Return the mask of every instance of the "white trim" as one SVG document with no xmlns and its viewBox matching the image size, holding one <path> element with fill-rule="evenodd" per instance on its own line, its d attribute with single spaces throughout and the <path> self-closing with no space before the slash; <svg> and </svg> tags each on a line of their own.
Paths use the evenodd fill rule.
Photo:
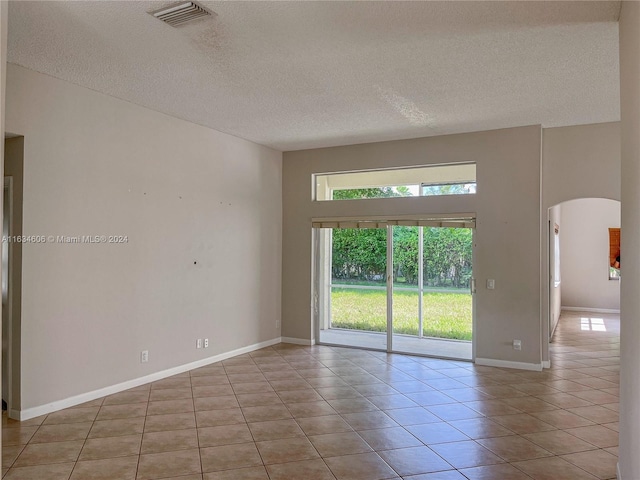
<svg viewBox="0 0 640 480">
<path fill-rule="evenodd" d="M 509 361 L 493 359 L 483 358 L 476 358 L 474 362 L 478 365 L 496 367 L 517 369 L 533 371 L 542 371 L 543 365 L 540 363 L 536 364 L 520 362 Z"/>
<path fill-rule="evenodd" d="M 281 338 L 278 337 L 273 339 L 261 342 L 186 364 L 161 371 L 113 385 L 46 404 L 22 410 L 11 410 L 11 417 L 23 421 L 60 410 L 71 407 L 136 387 L 218 362 L 276 344 L 281 343 Z"/>
<path fill-rule="evenodd" d="M 542 364 L 543 369 L 546 369 L 551 368 L 551 364 L 550 360 L 545 360 L 547 361 L 543 361 Z"/>
<path fill-rule="evenodd" d="M 292 337 L 281 337 L 280 339 L 281 343 L 286 343 L 300 345 L 304 345 L 309 346 L 314 344 L 314 340 L 296 338 Z"/>
<path fill-rule="evenodd" d="M 617 462 L 616 467 L 616 474 L 617 480 L 622 480 L 622 476 L 620 470 L 619 462 Z"/>
<path fill-rule="evenodd" d="M 575 311 L 579 312 L 581 311 L 593 313 L 604 313 L 619 314 L 621 310 L 617 309 L 607 309 L 597 308 L 581 307 L 561 306 L 561 310 L 571 311 Z"/>
</svg>

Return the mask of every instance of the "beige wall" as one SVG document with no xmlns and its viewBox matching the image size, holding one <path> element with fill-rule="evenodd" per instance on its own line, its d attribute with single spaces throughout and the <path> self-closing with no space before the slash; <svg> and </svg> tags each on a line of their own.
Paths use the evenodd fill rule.
<svg viewBox="0 0 640 480">
<path fill-rule="evenodd" d="M 606 199 L 581 199 L 562 203 L 561 249 L 562 255 L 561 271 L 562 285 L 562 307 L 613 310 L 620 310 L 620 282 L 608 280 L 609 238 L 608 228 L 620 228 L 620 202 Z"/>
<path fill-rule="evenodd" d="M 621 245 L 625 264 L 621 271 L 621 337 L 620 419 L 619 480 L 632 480 L 640 478 L 640 407 L 640 354 L 638 348 L 638 341 L 640 334 L 640 250 L 640 158 L 640 3 L 633 1 L 623 1 L 620 17 L 621 137 L 622 180 Z"/>
<path fill-rule="evenodd" d="M 7 130 L 24 136 L 24 235 L 128 235 L 126 244 L 25 244 L 23 250 L 22 353 L 22 410 L 27 409 L 279 337 L 280 306 L 282 153 L 177 119 L 15 66 L 9 65 L 7 88 Z M 195 340 L 206 337 L 211 341 L 209 349 L 196 350 Z M 150 363 L 140 364 L 140 351 L 149 349 Z"/>
<path fill-rule="evenodd" d="M 440 213 L 477 213 L 474 274 L 478 281 L 476 304 L 476 356 L 480 358 L 534 365 L 541 364 L 540 340 L 541 336 L 540 303 L 540 184 L 541 128 L 536 126 L 503 130 L 292 152 L 285 152 L 283 166 L 283 264 L 283 336 L 304 339 L 312 338 L 311 313 L 311 280 L 312 218 L 327 217 L 413 214 L 424 215 Z M 478 193 L 474 196 L 434 197 L 323 202 L 313 202 L 311 198 L 312 173 L 470 161 L 477 162 Z M 496 279 L 496 290 L 487 290 L 484 284 L 487 278 Z M 512 350 L 513 339 L 522 339 L 522 352 Z"/>
<path fill-rule="evenodd" d="M 568 200 L 583 198 L 607 198 L 620 201 L 620 122 L 543 129 L 543 208 L 548 208 Z"/>
<path fill-rule="evenodd" d="M 550 208 L 565 201 L 581 198 L 604 198 L 620 200 L 620 122 L 543 129 L 542 190 L 542 209 L 546 212 Z M 548 230 L 545 226 L 542 230 L 541 242 L 542 246 L 541 283 L 543 322 L 542 341 L 544 362 L 549 362 L 548 342 L 550 318 L 549 285 L 549 241 Z"/>
</svg>

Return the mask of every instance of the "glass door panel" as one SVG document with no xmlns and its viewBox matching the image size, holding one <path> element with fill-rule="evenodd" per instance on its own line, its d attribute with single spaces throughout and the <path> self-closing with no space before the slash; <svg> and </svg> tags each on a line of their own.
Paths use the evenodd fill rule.
<svg viewBox="0 0 640 480">
<path fill-rule="evenodd" d="M 425 335 L 437 338 L 471 341 L 472 336 L 472 297 L 471 292 L 473 231 L 469 228 L 459 228 L 425 227 L 424 244 L 425 280 L 425 293 L 423 307 L 425 311 Z"/>
<path fill-rule="evenodd" d="M 314 312 L 319 343 L 366 348 L 440 357 L 472 360 L 473 297 L 471 293 L 473 229 L 469 228 L 410 226 L 390 226 L 383 228 L 315 228 L 315 277 Z"/>
<path fill-rule="evenodd" d="M 321 343 L 387 350 L 387 228 L 335 228 L 333 229 L 319 229 L 317 247 L 320 254 L 317 264 L 319 319 L 319 339 Z"/>
<path fill-rule="evenodd" d="M 393 242 L 393 271 L 392 310 L 393 314 L 392 329 L 393 334 L 392 339 L 393 351 L 412 351 L 412 347 L 420 337 L 421 298 L 420 283 L 420 245 L 419 241 L 421 227 L 401 226 L 394 226 L 392 234 Z"/>
<path fill-rule="evenodd" d="M 471 289 L 472 267 L 472 228 L 422 227 L 394 227 L 394 246 L 393 330 L 392 345 L 393 351 L 451 358 L 472 359 L 472 300 Z"/>
</svg>

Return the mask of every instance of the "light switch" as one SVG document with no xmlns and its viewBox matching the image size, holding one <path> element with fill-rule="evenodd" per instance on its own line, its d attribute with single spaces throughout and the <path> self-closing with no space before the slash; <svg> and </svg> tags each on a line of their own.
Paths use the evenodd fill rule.
<svg viewBox="0 0 640 480">
<path fill-rule="evenodd" d="M 493 279 L 487 279 L 486 284 L 486 288 L 491 290 L 495 289 L 495 280 Z"/>
</svg>

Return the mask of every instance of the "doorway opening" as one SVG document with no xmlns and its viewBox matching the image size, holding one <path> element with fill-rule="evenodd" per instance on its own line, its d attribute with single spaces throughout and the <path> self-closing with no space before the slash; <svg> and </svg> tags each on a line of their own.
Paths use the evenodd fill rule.
<svg viewBox="0 0 640 480">
<path fill-rule="evenodd" d="M 620 259 L 620 201 L 598 198 L 582 198 L 567 201 L 549 208 L 548 218 L 549 258 L 549 341 L 552 342 L 556 328 L 562 315 L 574 316 L 574 312 L 582 312 L 590 329 L 597 329 L 597 324 L 590 323 L 592 318 L 598 319 L 604 314 L 619 315 L 620 303 L 620 279 L 623 274 Z M 612 236 L 612 232 L 617 232 L 617 236 Z"/>
<path fill-rule="evenodd" d="M 11 227 L 12 195 L 12 177 L 5 177 L 3 187 L 3 200 L 2 233 L 3 237 L 2 248 L 2 361 L 2 410 L 8 410 L 11 397 L 11 348 L 12 344 L 11 311 L 11 301 L 9 293 L 10 281 L 10 255 L 12 248 L 12 244 L 10 241 L 12 233 Z"/>
<path fill-rule="evenodd" d="M 315 225 L 315 260 L 316 336 L 318 343 L 365 348 L 394 352 L 466 360 L 473 360 L 473 230 L 473 222 L 468 219 L 444 221 L 326 222 Z"/>
<path fill-rule="evenodd" d="M 22 224 L 24 152 L 24 136 L 5 135 L 4 156 L 3 222 L 2 267 L 2 394 L 3 406 L 10 418 L 18 419 L 20 414 L 21 396 L 20 388 L 21 384 L 20 372 L 21 350 L 22 258 L 22 243 L 18 240 L 22 239 L 23 229 Z"/>
</svg>

